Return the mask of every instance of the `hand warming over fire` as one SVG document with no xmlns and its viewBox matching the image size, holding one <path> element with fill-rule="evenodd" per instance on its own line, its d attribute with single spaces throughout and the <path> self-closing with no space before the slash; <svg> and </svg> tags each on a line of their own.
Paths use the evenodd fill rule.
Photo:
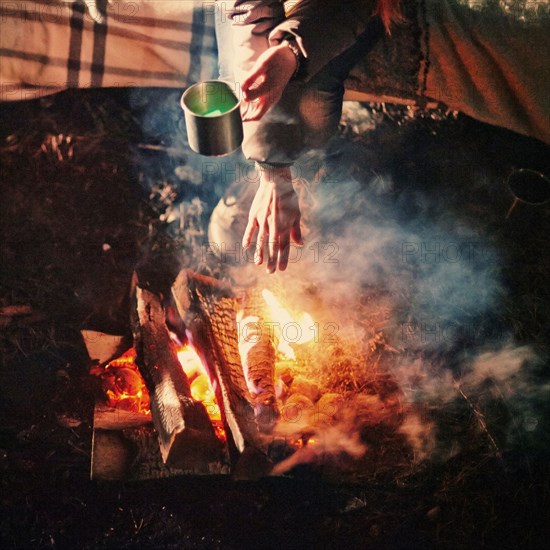
<svg viewBox="0 0 550 550">
<path fill-rule="evenodd" d="M 258 59 L 241 85 L 244 99 L 241 111 L 243 121 L 259 120 L 271 107 L 278 102 L 295 71 L 297 62 L 296 57 L 284 42 L 266 50 Z"/>
<path fill-rule="evenodd" d="M 277 268 L 283 272 L 286 268 L 288 263 L 290 248 L 290 238 L 298 245 L 303 245 L 300 228 L 300 213 L 297 196 L 292 185 L 290 167 L 280 167 L 262 171 L 259 186 L 251 206 L 247 226 L 244 233 L 242 245 L 246 250 L 251 244 L 254 233 L 258 230 L 256 249 L 255 262 L 258 266 L 264 262 L 264 247 L 268 242 L 268 254 L 267 269 L 268 273 L 273 273 Z"/>
</svg>

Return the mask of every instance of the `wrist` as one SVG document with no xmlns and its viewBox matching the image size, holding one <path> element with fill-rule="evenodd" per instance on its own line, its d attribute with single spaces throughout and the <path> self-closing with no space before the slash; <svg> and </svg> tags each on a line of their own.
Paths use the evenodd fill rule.
<svg viewBox="0 0 550 550">
<path fill-rule="evenodd" d="M 278 49 L 280 54 L 283 58 L 285 62 L 285 66 L 288 66 L 288 70 L 290 73 L 289 80 L 294 78 L 299 67 L 296 57 L 285 41 L 281 41 L 275 48 Z"/>
<path fill-rule="evenodd" d="M 303 57 L 293 35 L 289 34 L 282 40 L 281 45 L 284 45 L 294 58 L 295 64 L 295 70 L 291 78 L 295 78 L 299 75 L 302 64 L 303 59 L 301 58 Z"/>
<path fill-rule="evenodd" d="M 294 190 L 292 182 L 292 174 L 289 166 L 272 166 L 261 166 L 260 170 L 260 186 L 268 186 L 279 191 Z"/>
</svg>

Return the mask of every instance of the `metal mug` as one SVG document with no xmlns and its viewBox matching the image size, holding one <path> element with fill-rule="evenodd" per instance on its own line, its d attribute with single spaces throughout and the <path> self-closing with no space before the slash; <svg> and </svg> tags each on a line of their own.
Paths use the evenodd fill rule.
<svg viewBox="0 0 550 550">
<path fill-rule="evenodd" d="M 516 207 L 518 203 L 522 203 L 536 206 L 546 204 L 550 199 L 550 179 L 543 173 L 535 170 L 521 168 L 523 169 L 513 169 L 509 175 L 506 182 L 508 189 L 513 197 L 513 201 L 506 215 L 506 219 L 508 219 Z"/>
<path fill-rule="evenodd" d="M 223 81 L 204 81 L 193 85 L 184 92 L 181 98 L 181 106 L 184 112 L 188 141 L 192 150 L 200 154 L 210 156 L 219 156 L 228 154 L 234 151 L 241 145 L 243 138 L 242 122 L 240 112 L 240 102 L 230 84 Z"/>
</svg>

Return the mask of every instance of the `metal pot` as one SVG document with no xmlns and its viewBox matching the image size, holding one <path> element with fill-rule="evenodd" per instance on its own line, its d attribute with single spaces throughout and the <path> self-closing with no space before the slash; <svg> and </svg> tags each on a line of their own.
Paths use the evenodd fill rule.
<svg viewBox="0 0 550 550">
<path fill-rule="evenodd" d="M 210 156 L 219 156 L 228 154 L 234 151 L 241 145 L 243 137 L 242 122 L 240 112 L 240 102 L 230 84 L 223 81 L 204 81 L 191 86 L 183 94 L 181 100 L 181 106 L 184 112 L 188 141 L 192 150 L 200 154 Z"/>
</svg>

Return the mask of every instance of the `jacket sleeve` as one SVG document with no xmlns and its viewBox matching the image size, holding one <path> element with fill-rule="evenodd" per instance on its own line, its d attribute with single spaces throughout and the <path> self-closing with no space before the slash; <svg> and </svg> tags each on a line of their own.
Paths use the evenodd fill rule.
<svg viewBox="0 0 550 550">
<path fill-rule="evenodd" d="M 221 0 L 218 16 L 224 21 L 227 17 L 231 22 L 231 29 L 235 75 L 238 81 L 242 80 L 246 72 L 250 70 L 258 57 L 274 43 L 270 43 L 269 36 L 273 29 L 284 20 L 284 9 L 282 0 L 238 0 L 225 2 Z"/>
<path fill-rule="evenodd" d="M 285 35 L 290 34 L 294 35 L 303 55 L 306 59 L 305 68 L 302 74 L 302 79 L 307 81 L 311 78 L 333 59 L 355 44 L 357 38 L 366 28 L 371 16 L 374 4 L 374 0 L 300 0 L 293 2 L 287 2 L 287 18 L 271 32 L 269 38 L 271 43 L 275 43 L 283 39 Z"/>
<path fill-rule="evenodd" d="M 263 49 L 277 44 L 289 34 L 293 35 L 306 61 L 305 66 L 301 73 L 301 79 L 306 81 L 311 78 L 329 62 L 354 44 L 357 38 L 366 28 L 374 7 L 374 0 L 291 0 L 286 2 L 271 0 L 255 1 L 237 0 L 231 3 L 230 14 L 233 23 L 235 53 L 240 62 L 251 66 L 252 52 L 257 44 L 256 37 L 261 36 L 264 40 Z"/>
</svg>

